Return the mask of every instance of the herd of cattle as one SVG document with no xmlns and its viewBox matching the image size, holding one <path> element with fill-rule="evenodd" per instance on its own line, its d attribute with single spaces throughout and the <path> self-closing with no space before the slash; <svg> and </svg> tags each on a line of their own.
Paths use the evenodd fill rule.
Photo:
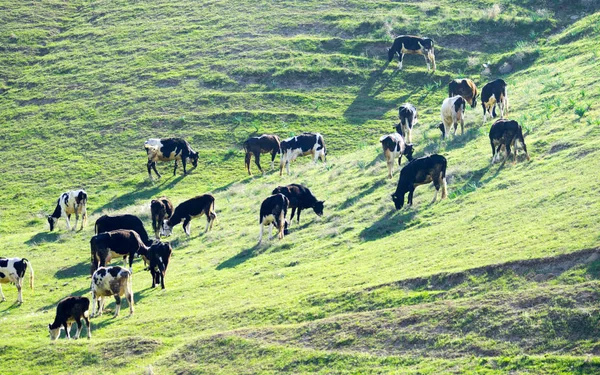
<svg viewBox="0 0 600 375">
<path fill-rule="evenodd" d="M 175 208 L 168 198 L 161 197 L 150 202 L 154 239 L 150 238 L 140 218 L 129 214 L 99 217 L 95 224 L 95 234 L 90 240 L 91 266 L 92 316 L 102 314 L 105 297 L 113 296 L 116 302 L 115 317 L 119 314 L 122 295 L 127 301 L 133 315 L 132 263 L 135 256 L 141 257 L 151 275 L 153 288 L 158 284 L 165 288 L 164 279 L 172 252 L 169 242 L 160 241 L 161 236 L 170 236 L 174 226 L 181 223 L 185 234 L 190 236 L 190 221 L 203 215 L 208 219 L 204 232 L 210 231 L 216 218 L 215 198 L 208 193 L 182 202 Z M 433 182 L 435 189 L 434 203 L 441 188 L 441 199 L 447 197 L 446 171 L 448 162 L 444 156 L 435 154 L 413 159 L 412 131 L 417 122 L 418 114 L 415 105 L 407 103 L 399 107 L 399 123 L 394 125 L 396 132 L 382 136 L 380 140 L 388 170 L 387 178 L 392 178 L 395 161 L 400 167 L 403 154 L 409 160 L 401 170 L 397 187 L 392 197 L 396 210 L 404 206 L 404 197 L 408 193 L 407 205 L 412 204 L 415 187 Z M 260 172 L 264 173 L 260 163 L 260 154 L 270 154 L 272 170 L 276 155 L 280 155 L 280 176 L 285 168 L 290 175 L 290 163 L 300 156 L 312 155 L 315 164 L 320 159 L 325 163 L 327 153 L 323 136 L 318 133 L 304 133 L 282 140 L 277 135 L 267 134 L 250 138 L 243 143 L 245 153 L 245 170 L 251 175 L 250 166 L 252 155 Z M 283 239 L 296 212 L 299 223 L 301 210 L 312 208 L 317 215 L 323 215 L 324 201 L 319 201 L 305 185 L 293 184 L 275 188 L 270 196 L 261 202 L 259 218 L 260 231 L 259 245 L 266 225 L 271 240 L 273 226 L 277 229 L 279 239 Z M 504 119 L 508 112 L 507 84 L 501 78 L 485 84 L 481 92 L 484 124 L 488 114 L 496 118 L 496 104 L 499 108 L 500 118 L 491 127 L 489 137 L 492 150 L 492 163 L 496 162 L 503 147 L 508 158 L 513 148 L 515 163 L 517 155 L 517 142 L 521 143 L 525 156 L 529 159 L 521 127 L 516 121 Z M 467 103 L 473 108 L 477 105 L 478 92 L 475 83 L 469 79 L 457 79 L 450 82 L 448 96 L 441 105 L 441 121 L 438 126 L 445 139 L 452 129 L 455 136 L 460 121 L 462 136 L 464 125 L 464 111 Z M 148 159 L 147 165 L 148 175 L 152 180 L 152 169 L 160 179 L 156 166 L 157 161 L 175 161 L 174 176 L 180 161 L 185 175 L 187 162 L 197 167 L 199 156 L 186 141 L 180 138 L 148 139 L 144 144 Z M 69 338 L 72 324 L 77 323 L 76 339 L 80 335 L 83 320 L 87 327 L 87 336 L 91 337 L 89 318 L 90 299 L 72 296 L 59 301 L 54 322 L 48 326 L 52 340 L 56 339 L 63 328 Z M 58 199 L 54 212 L 47 217 L 51 232 L 55 228 L 58 220 L 64 217 L 68 230 L 76 230 L 80 218 L 82 230 L 87 220 L 87 194 L 83 189 L 63 193 Z M 388 51 L 389 62 L 398 53 L 400 70 L 404 54 L 423 54 L 429 69 L 431 63 L 436 69 L 433 40 L 411 36 L 399 36 Z M 14 283 L 18 291 L 18 303 L 22 303 L 22 285 L 28 267 L 30 274 L 30 286 L 33 290 L 33 268 L 26 258 L 0 258 L 0 296 L 5 300 L 1 287 L 1 283 Z M 116 257 L 128 262 L 129 268 L 106 265 Z M 75 214 L 75 225 L 71 227 L 70 218 Z M 292 210 L 289 222 L 286 218 L 288 209 Z"/>
</svg>

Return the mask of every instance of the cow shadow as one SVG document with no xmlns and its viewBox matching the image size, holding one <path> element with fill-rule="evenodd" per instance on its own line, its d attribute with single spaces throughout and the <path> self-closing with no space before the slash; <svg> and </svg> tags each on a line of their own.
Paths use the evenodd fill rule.
<svg viewBox="0 0 600 375">
<path fill-rule="evenodd" d="M 24 242 L 26 245 L 33 246 L 40 243 L 47 242 L 55 242 L 59 239 L 60 235 L 58 232 L 42 232 L 36 234 L 28 240 Z"/>
<path fill-rule="evenodd" d="M 230 268 L 234 268 L 240 264 L 250 259 L 263 253 L 270 244 L 266 243 L 264 244 L 257 244 L 244 250 L 223 262 L 216 267 L 216 270 L 221 270 Z"/>
<path fill-rule="evenodd" d="M 367 189 L 360 192 L 348 198 L 338 206 L 338 209 L 345 209 L 350 207 L 356 203 L 361 199 L 366 196 L 372 194 L 376 190 L 381 187 L 386 185 L 386 181 L 382 179 L 378 179 Z"/>
<path fill-rule="evenodd" d="M 55 277 L 59 279 L 71 278 L 79 276 L 90 275 L 91 260 L 89 261 L 83 261 L 71 266 L 64 267 L 55 272 Z"/>
<path fill-rule="evenodd" d="M 358 237 L 365 241 L 372 241 L 392 235 L 405 229 L 410 221 L 417 215 L 417 210 L 413 208 L 405 208 L 399 211 L 393 210 L 388 211 L 387 213 L 371 226 L 362 230 Z M 390 205 L 394 205 L 391 201 Z"/>
</svg>

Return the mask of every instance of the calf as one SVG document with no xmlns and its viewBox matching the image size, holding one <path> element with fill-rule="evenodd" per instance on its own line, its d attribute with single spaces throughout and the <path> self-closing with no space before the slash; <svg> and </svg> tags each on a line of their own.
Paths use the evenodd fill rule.
<svg viewBox="0 0 600 375">
<path fill-rule="evenodd" d="M 118 266 L 113 266 L 109 267 L 102 267 L 95 271 L 92 277 L 92 282 L 91 287 L 93 303 L 93 309 L 92 316 L 97 316 L 102 315 L 104 304 L 104 297 L 114 296 L 116 305 L 114 317 L 118 317 L 121 306 L 121 298 L 124 294 L 129 304 L 130 315 L 134 314 L 134 302 L 131 279 L 132 275 L 130 271 Z"/>
<path fill-rule="evenodd" d="M 397 53 L 399 57 L 398 69 L 402 69 L 403 56 L 406 54 L 417 54 L 424 56 L 429 72 L 431 62 L 433 66 L 433 70 L 435 73 L 436 65 L 434 51 L 434 41 L 429 38 L 424 38 L 407 35 L 403 35 L 397 37 L 394 41 L 392 47 L 388 49 L 388 61 L 391 62 Z"/>
<path fill-rule="evenodd" d="M 278 238 L 283 239 L 284 235 L 287 234 L 287 222 L 285 218 L 287 214 L 287 210 L 289 206 L 289 200 L 284 194 L 279 193 L 270 196 L 263 200 L 260 209 L 259 221 L 260 227 L 260 232 L 258 244 L 262 242 L 264 228 L 265 224 L 269 226 L 269 241 L 272 237 L 272 228 L 274 223 L 278 231 Z"/>
<path fill-rule="evenodd" d="M 481 100 L 483 111 L 483 122 L 485 123 L 487 119 L 487 114 L 491 113 L 492 118 L 496 117 L 496 103 L 500 110 L 500 117 L 503 118 L 508 114 L 508 106 L 507 85 L 505 81 L 501 79 L 497 79 L 487 83 L 482 89 L 481 96 Z"/>
<path fill-rule="evenodd" d="M 97 219 L 95 226 L 95 233 L 97 234 L 121 229 L 126 230 L 133 230 L 138 234 L 141 240 L 145 245 L 149 246 L 152 242 L 148 235 L 142 222 L 137 216 L 129 214 L 125 214 L 121 215 L 113 215 L 115 216 L 104 215 Z"/>
<path fill-rule="evenodd" d="M 190 225 L 191 219 L 202 216 L 203 214 L 206 215 L 207 221 L 205 233 L 210 229 L 212 229 L 213 223 L 217 216 L 215 212 L 215 198 L 209 194 L 205 194 L 185 201 L 176 207 L 172 216 L 168 219 L 163 221 L 162 236 L 170 236 L 172 232 L 173 227 L 178 224 L 183 220 L 183 228 L 186 235 L 190 237 Z"/>
<path fill-rule="evenodd" d="M 286 139 L 281 142 L 280 177 L 282 174 L 283 168 L 286 167 L 288 175 L 290 175 L 289 164 L 299 156 L 313 155 L 315 165 L 319 157 L 325 164 L 326 160 L 326 150 L 323 137 L 320 133 L 301 133 L 303 134 Z"/>
<path fill-rule="evenodd" d="M 61 330 L 64 328 L 67 338 L 70 339 L 71 326 L 74 321 L 77 325 L 77 330 L 74 338 L 78 339 L 80 335 L 82 328 L 81 320 L 84 319 L 87 329 L 87 336 L 89 340 L 91 337 L 91 332 L 89 318 L 89 313 L 90 301 L 87 297 L 71 296 L 65 298 L 58 303 L 57 308 L 56 315 L 53 323 L 48 325 L 51 340 L 53 341 L 57 339 L 60 335 Z"/>
<path fill-rule="evenodd" d="M 253 154 L 255 158 L 255 163 L 260 171 L 264 174 L 264 172 L 260 165 L 260 154 L 271 153 L 271 169 L 274 169 L 274 160 L 276 155 L 280 153 L 280 138 L 276 135 L 264 134 L 259 137 L 251 137 L 244 142 L 243 147 L 246 153 L 245 156 L 245 165 L 249 175 L 252 175 L 250 167 L 251 158 Z"/>
<path fill-rule="evenodd" d="M 432 203 L 436 201 L 438 192 L 441 188 L 442 199 L 446 198 L 447 194 L 446 173 L 447 163 L 446 158 L 440 155 L 435 154 L 415 159 L 408 164 L 401 170 L 399 180 L 396 191 L 391 195 L 397 210 L 402 208 L 404 204 L 404 196 L 408 191 L 408 205 L 412 205 L 413 199 L 413 195 L 415 187 L 420 185 L 427 184 L 433 181 L 436 191 Z"/>
<path fill-rule="evenodd" d="M 470 79 L 456 79 L 451 81 L 448 86 L 449 97 L 453 97 L 459 94 L 465 101 L 471 105 L 471 108 L 475 108 L 477 101 L 477 97 L 478 93 L 477 88 L 474 82 Z"/>
<path fill-rule="evenodd" d="M 54 228 L 59 218 L 64 217 L 67 225 L 67 230 L 76 230 L 77 225 L 80 215 L 82 216 L 81 230 L 82 230 L 87 221 L 87 212 L 86 208 L 88 195 L 84 190 L 74 190 L 63 193 L 58 199 L 57 204 L 53 213 L 47 217 L 51 232 Z M 70 222 L 70 218 L 73 213 L 76 217 L 75 226 L 71 229 Z"/>
<path fill-rule="evenodd" d="M 297 208 L 297 222 L 299 223 L 301 211 L 304 209 L 312 208 L 315 213 L 319 216 L 323 216 L 324 201 L 317 200 L 308 188 L 299 184 L 291 184 L 286 186 L 279 186 L 273 190 L 272 194 L 283 194 L 289 201 L 288 208 L 292 209 L 290 220 L 291 222 L 293 219 Z"/>
<path fill-rule="evenodd" d="M 530 160 L 524 140 L 522 128 L 517 121 L 513 120 L 499 119 L 492 126 L 489 133 L 489 137 L 492 150 L 492 163 L 496 163 L 496 159 L 499 159 L 501 147 L 504 146 L 506 150 L 506 158 L 510 155 L 512 146 L 514 150 L 514 159 L 513 164 L 516 163 L 517 153 L 517 140 L 521 143 L 525 152 L 526 157 L 528 161 Z"/>
<path fill-rule="evenodd" d="M 441 109 L 441 116 L 442 122 L 438 126 L 438 127 L 442 133 L 442 138 L 445 139 L 449 133 L 450 129 L 454 127 L 453 135 L 455 136 L 459 120 L 461 125 L 461 135 L 463 134 L 464 126 L 464 122 L 465 100 L 459 95 L 453 97 L 444 99 Z"/>
<path fill-rule="evenodd" d="M 143 249 L 146 252 L 147 248 L 136 231 L 130 230 L 115 230 L 107 232 L 100 233 L 92 237 L 90 241 L 91 253 L 91 271 L 92 275 L 99 267 L 104 267 L 113 258 L 123 257 L 124 262 L 129 257 L 129 270 L 131 270 L 133 261 L 135 255 L 140 253 Z"/>
<path fill-rule="evenodd" d="M 409 161 L 413 160 L 413 154 L 414 148 L 412 144 L 405 144 L 403 137 L 398 133 L 392 133 L 394 134 L 383 135 L 380 139 L 387 164 L 388 170 L 388 178 L 392 178 L 394 160 L 398 160 L 398 164 L 400 167 L 402 155 L 406 155 L 406 157 Z"/>
<path fill-rule="evenodd" d="M 407 103 L 399 107 L 399 115 L 400 123 L 395 126 L 397 133 L 401 134 L 409 143 L 412 143 L 412 133 L 413 125 L 417 125 L 417 110 L 411 103 Z"/>
<path fill-rule="evenodd" d="M 188 142 L 180 138 L 165 138 L 161 139 L 155 138 L 151 138 L 145 142 L 144 146 L 146 150 L 148 158 L 147 168 L 150 179 L 152 179 L 151 170 L 152 168 L 159 179 L 161 176 L 156 168 L 156 161 L 168 161 L 175 160 L 175 163 L 173 175 L 176 175 L 178 161 L 181 161 L 183 166 L 184 175 L 187 175 L 186 166 L 186 162 L 190 161 L 195 169 L 199 158 L 198 153 L 193 150 Z"/>
<path fill-rule="evenodd" d="M 140 255 L 143 259 L 145 263 L 149 265 L 147 269 L 150 271 L 152 278 L 152 288 L 155 288 L 155 284 L 160 284 L 162 289 L 165 289 L 164 283 L 164 279 L 166 272 L 172 253 L 172 248 L 168 242 L 161 242 L 159 243 L 155 243 L 146 250 L 141 250 Z"/>
<path fill-rule="evenodd" d="M 6 300 L 2 290 L 1 284 L 14 283 L 18 291 L 18 297 L 17 301 L 19 304 L 23 304 L 22 289 L 23 281 L 27 267 L 29 267 L 30 279 L 30 288 L 34 290 L 34 274 L 32 266 L 26 258 L 8 258 L 0 257 L 0 292 L 1 302 Z"/>
<path fill-rule="evenodd" d="M 160 239 L 159 231 L 165 219 L 170 218 L 173 212 L 173 205 L 168 198 L 162 197 L 151 201 L 151 206 L 152 226 L 156 239 Z"/>
</svg>

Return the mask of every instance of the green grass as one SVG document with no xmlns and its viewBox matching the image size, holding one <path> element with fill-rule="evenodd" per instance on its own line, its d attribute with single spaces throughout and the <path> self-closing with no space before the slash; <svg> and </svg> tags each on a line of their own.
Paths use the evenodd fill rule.
<svg viewBox="0 0 600 375">
<path fill-rule="evenodd" d="M 186 1 L 92 2 L 88 1 L 0 2 L 0 48 L 0 171 L 3 183 L 0 228 L 4 255 L 30 258 L 36 272 L 36 291 L 24 290 L 25 304 L 17 307 L 14 286 L 3 287 L 8 300 L 0 305 L 2 369 L 21 369 L 21 373 L 144 373 L 210 374 L 219 373 L 598 373 L 598 261 L 585 251 L 600 245 L 598 167 L 600 82 L 593 73 L 600 69 L 598 7 L 594 2 L 501 1 L 479 1 L 457 5 L 450 2 L 240 2 L 220 1 L 199 4 Z M 95 219 L 106 212 L 135 213 L 150 227 L 149 200 L 167 194 L 175 204 L 205 191 L 214 193 L 219 220 L 211 233 L 200 235 L 205 219 L 193 219 L 191 239 L 177 226 L 170 240 L 175 250 L 164 291 L 149 289 L 150 279 L 137 260 L 134 266 L 135 316 L 93 318 L 92 341 L 49 343 L 47 329 L 58 301 L 70 294 L 89 295 L 89 243 Z M 487 63 L 495 76 L 502 63 L 511 62 L 515 71 L 502 77 L 509 83 L 510 115 L 524 126 L 531 162 L 490 164 L 489 125 L 481 123 L 481 108 L 467 111 L 465 135 L 443 142 L 435 126 L 449 79 L 470 76 L 482 87 L 481 63 Z M 437 152 L 448 157 L 449 198 L 432 206 L 433 188 L 418 187 L 414 207 L 396 211 L 389 197 L 396 187 L 398 172 L 390 181 L 377 140 L 395 125 L 398 106 L 407 100 L 416 105 L 421 116 L 413 137 L 418 155 Z M 292 175 L 246 176 L 240 144 L 250 135 L 272 132 L 285 136 L 316 130 L 324 134 L 329 153 L 326 167 L 298 159 L 291 167 Z M 259 204 L 276 185 L 303 182 L 326 204 L 322 219 L 307 211 L 285 239 L 257 246 Z M 149 137 L 184 136 L 200 154 L 200 165 L 188 176 L 171 176 L 172 165 L 159 165 L 163 180 L 148 180 L 143 142 Z M 80 233 L 67 233 L 62 219 L 56 232 L 49 233 L 45 217 L 62 191 L 81 187 L 89 193 L 90 224 Z M 438 71 L 429 76 L 422 58 L 407 55 L 402 72 L 396 72 L 384 59 L 393 34 L 419 33 L 435 39 Z M 506 30 L 500 35 L 489 33 L 494 27 Z M 509 263 L 540 258 L 539 262 Z M 550 263 L 547 257 L 566 256 Z"/>
</svg>

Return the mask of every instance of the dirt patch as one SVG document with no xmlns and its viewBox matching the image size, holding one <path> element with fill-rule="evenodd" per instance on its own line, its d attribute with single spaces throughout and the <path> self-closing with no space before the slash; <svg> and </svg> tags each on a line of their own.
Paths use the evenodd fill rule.
<svg viewBox="0 0 600 375">
<path fill-rule="evenodd" d="M 103 347 L 101 351 L 102 357 L 106 360 L 112 360 L 118 362 L 122 360 L 129 362 L 132 356 L 137 357 L 144 356 L 157 350 L 162 344 L 162 342 L 158 340 L 139 337 L 128 337 L 112 341 L 110 345 Z"/>
<path fill-rule="evenodd" d="M 574 146 L 570 143 L 564 143 L 558 142 L 553 144 L 547 153 L 548 154 L 553 154 Z"/>
</svg>

